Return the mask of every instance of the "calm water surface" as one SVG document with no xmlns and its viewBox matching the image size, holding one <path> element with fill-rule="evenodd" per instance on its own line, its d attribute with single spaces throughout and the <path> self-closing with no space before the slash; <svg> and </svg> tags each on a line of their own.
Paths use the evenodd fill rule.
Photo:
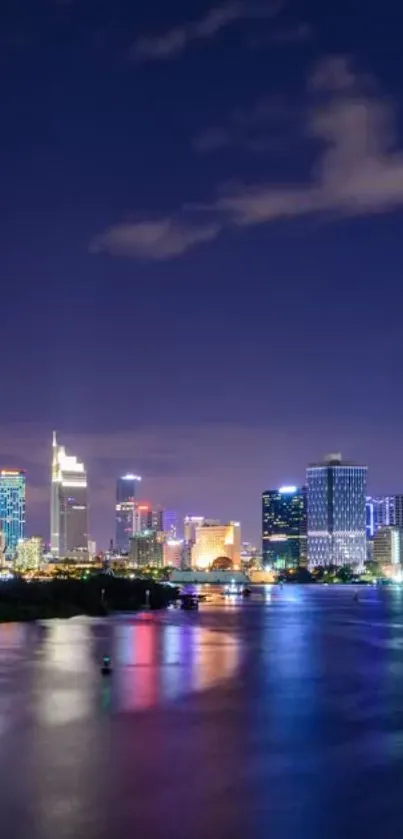
<svg viewBox="0 0 403 839">
<path fill-rule="evenodd" d="M 262 591 L 247 602 L 230 601 L 222 607 L 206 605 L 197 613 L 174 611 L 105 621 L 84 619 L 49 622 L 43 625 L 0 625 L 0 793 L 1 837 L 17 839 L 172 838 L 183 839 L 285 839 L 358 837 L 403 837 L 403 591 L 363 589 L 357 604 L 350 588 L 276 587 Z M 115 669 L 111 680 L 101 679 L 99 668 L 103 653 L 112 652 Z"/>
</svg>

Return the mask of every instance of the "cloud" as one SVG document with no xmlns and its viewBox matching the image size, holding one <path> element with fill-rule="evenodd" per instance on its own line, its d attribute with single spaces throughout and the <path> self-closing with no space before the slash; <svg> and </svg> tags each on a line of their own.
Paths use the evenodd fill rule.
<svg viewBox="0 0 403 839">
<path fill-rule="evenodd" d="M 367 93 L 367 79 L 362 80 L 354 74 L 347 59 L 336 58 L 324 61 L 314 71 L 311 87 L 332 93 L 329 102 L 315 106 L 309 113 L 306 126 L 306 137 L 320 142 L 323 150 L 317 159 L 307 183 L 299 185 L 245 187 L 220 198 L 215 204 L 215 212 L 227 214 L 230 224 L 251 225 L 282 218 L 321 212 L 332 212 L 346 216 L 385 212 L 403 204 L 403 152 L 395 150 L 395 131 L 393 107 L 384 98 Z"/>
<path fill-rule="evenodd" d="M 214 38 L 220 31 L 238 20 L 254 17 L 270 16 L 278 11 L 278 7 L 266 4 L 258 5 L 242 0 L 233 0 L 233 1 L 214 7 L 207 12 L 205 16 L 195 21 L 176 26 L 161 34 L 142 37 L 137 39 L 132 46 L 130 52 L 131 59 L 138 62 L 157 60 L 163 60 L 180 55 L 191 42 Z"/>
<path fill-rule="evenodd" d="M 202 153 L 219 150 L 228 147 L 232 142 L 232 132 L 226 128 L 217 126 L 209 128 L 201 132 L 193 141 L 193 148 L 198 152 Z"/>
<path fill-rule="evenodd" d="M 351 67 L 350 61 L 344 55 L 337 55 L 328 57 L 318 63 L 309 81 L 309 87 L 314 90 L 337 91 L 352 91 L 362 87 L 362 78 L 359 83 L 357 78 Z"/>
<path fill-rule="evenodd" d="M 284 129 L 285 124 L 295 120 L 297 113 L 297 109 L 292 110 L 277 96 L 260 100 L 252 107 L 246 110 L 236 110 L 231 116 L 226 126 L 213 126 L 206 129 L 193 139 L 193 149 L 200 153 L 207 153 L 229 147 L 237 147 L 256 152 L 260 152 L 270 150 L 284 144 L 279 132 Z"/>
<path fill-rule="evenodd" d="M 156 221 L 145 221 L 138 223 L 123 223 L 115 225 L 93 240 L 90 246 L 90 251 L 94 253 L 104 251 L 117 255 L 152 260 L 162 260 L 181 255 L 191 248 L 198 244 L 210 241 L 218 236 L 221 226 L 218 221 L 210 224 L 198 225 L 185 224 L 169 218 Z"/>
<path fill-rule="evenodd" d="M 112 252 L 155 259 L 169 258 L 180 255 L 197 244 L 213 240 L 224 230 L 315 214 L 346 217 L 388 212 L 403 206 L 403 150 L 398 148 L 393 104 L 379 92 L 373 79 L 355 74 L 351 61 L 342 56 L 328 57 L 318 64 L 308 80 L 308 104 L 304 113 L 300 142 L 316 150 L 316 159 L 306 179 L 296 183 L 272 183 L 245 185 L 228 190 L 202 209 L 208 214 L 209 224 L 197 225 L 186 221 L 186 204 L 181 223 L 169 218 L 158 221 L 117 226 L 101 236 L 93 250 L 107 249 Z M 228 144 L 229 138 L 218 133 L 204 139 L 204 150 L 215 143 Z M 249 121 L 263 119 L 263 111 L 258 108 L 255 113 L 250 110 Z M 248 121 L 238 114 L 238 126 Z M 295 157 L 295 144 L 292 153 Z"/>
<path fill-rule="evenodd" d="M 280 45 L 290 45 L 307 43 L 313 39 L 313 27 L 306 23 L 300 23 L 292 27 L 275 30 L 269 37 L 269 43 L 276 43 Z"/>
</svg>

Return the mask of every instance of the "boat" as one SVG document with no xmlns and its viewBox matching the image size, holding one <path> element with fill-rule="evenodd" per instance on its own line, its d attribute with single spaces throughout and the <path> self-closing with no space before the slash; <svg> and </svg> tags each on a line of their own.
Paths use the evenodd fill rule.
<svg viewBox="0 0 403 839">
<path fill-rule="evenodd" d="M 181 609 L 184 610 L 197 610 L 199 607 L 198 599 L 197 595 L 186 594 L 182 596 Z"/>
</svg>

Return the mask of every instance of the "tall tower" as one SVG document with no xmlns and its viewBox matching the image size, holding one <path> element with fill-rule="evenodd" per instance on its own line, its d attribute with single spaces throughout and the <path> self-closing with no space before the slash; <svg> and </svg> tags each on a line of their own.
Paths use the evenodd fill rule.
<svg viewBox="0 0 403 839">
<path fill-rule="evenodd" d="M 367 467 L 343 461 L 340 454 L 330 455 L 321 463 L 310 465 L 307 470 L 308 504 L 308 561 L 310 566 L 327 566 L 331 564 L 338 566 L 346 564 L 362 566 L 366 559 L 366 489 Z"/>
<path fill-rule="evenodd" d="M 116 524 L 115 544 L 119 553 L 124 554 L 128 553 L 130 549 L 130 539 L 133 535 L 134 531 L 134 522 L 136 483 L 141 482 L 141 477 L 133 474 L 127 474 L 117 479 L 116 490 L 115 520 Z"/>
<path fill-rule="evenodd" d="M 4 469 L 0 471 L 0 519 L 4 542 L 4 555 L 7 560 L 11 560 L 15 558 L 18 542 L 25 538 L 25 507 L 26 485 L 26 477 L 24 472 L 19 470 L 10 470 Z"/>
<path fill-rule="evenodd" d="M 59 552 L 60 528 L 60 500 L 59 495 L 60 491 L 61 473 L 59 461 L 59 448 L 57 444 L 56 431 L 53 432 L 52 449 L 51 485 L 50 520 L 50 550 L 53 555 L 58 556 Z"/>
<path fill-rule="evenodd" d="M 81 549 L 88 550 L 88 513 L 87 490 L 87 478 L 84 464 L 74 456 L 67 455 L 64 447 L 57 444 L 56 434 L 54 432 L 52 447 L 51 519 L 51 552 L 56 556 L 66 556 L 69 552 Z"/>
<path fill-rule="evenodd" d="M 265 567 L 274 567 L 278 569 L 294 568 L 298 566 L 306 564 L 306 489 L 293 486 L 284 486 L 277 490 L 268 490 L 262 494 L 262 547 L 263 563 Z"/>
</svg>

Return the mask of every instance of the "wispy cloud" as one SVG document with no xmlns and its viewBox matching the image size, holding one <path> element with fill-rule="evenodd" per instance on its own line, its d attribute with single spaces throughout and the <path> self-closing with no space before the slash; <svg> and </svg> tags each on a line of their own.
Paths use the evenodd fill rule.
<svg viewBox="0 0 403 839">
<path fill-rule="evenodd" d="M 300 23 L 290 27 L 276 29 L 269 35 L 269 43 L 275 43 L 287 45 L 303 44 L 312 40 L 314 34 L 312 26 L 307 23 Z"/>
<path fill-rule="evenodd" d="M 310 80 L 310 87 L 330 94 L 330 100 L 309 110 L 306 128 L 307 137 L 320 142 L 323 147 L 307 183 L 276 187 L 271 184 L 241 189 L 232 194 L 220 198 L 215 204 L 216 212 L 227 214 L 231 224 L 242 225 L 256 224 L 280 218 L 322 212 L 332 212 L 346 216 L 385 212 L 403 204 L 403 152 L 396 149 L 396 137 L 393 106 L 383 98 L 370 92 L 370 80 L 366 77 L 361 78 L 354 73 L 351 64 L 344 58 L 330 58 L 319 64 Z"/>
<path fill-rule="evenodd" d="M 388 212 L 403 206 L 403 149 L 398 149 L 394 105 L 378 91 L 374 79 L 356 74 L 350 60 L 339 56 L 326 58 L 317 65 L 308 80 L 309 103 L 305 112 L 300 140 L 301 145 L 309 143 L 319 147 L 315 162 L 305 180 L 297 183 L 273 183 L 239 186 L 221 193 L 207 208 L 210 223 L 205 225 L 186 223 L 186 207 L 183 212 L 185 220 L 178 223 L 171 219 L 113 228 L 101 237 L 98 248 L 134 256 L 162 259 L 179 255 L 197 244 L 215 239 L 222 230 L 271 222 L 277 220 L 313 214 L 337 215 L 346 217 Z M 217 135 L 214 141 L 224 143 L 224 137 Z"/>
<path fill-rule="evenodd" d="M 94 239 L 89 249 L 94 253 L 103 251 L 118 255 L 143 259 L 164 260 L 180 255 L 198 244 L 210 241 L 218 236 L 222 225 L 217 221 L 205 225 L 188 224 L 169 218 L 154 221 L 150 220 L 137 223 L 123 222 L 112 227 Z"/>
<path fill-rule="evenodd" d="M 290 119 L 294 122 L 297 115 L 297 109 L 291 109 L 278 96 L 261 100 L 247 110 L 236 110 L 231 116 L 226 125 L 209 127 L 193 139 L 193 146 L 196 151 L 202 153 L 219 150 L 232 146 L 240 147 L 254 151 L 263 151 L 277 147 L 280 134 L 284 128 L 285 123 L 290 123 Z"/>
<path fill-rule="evenodd" d="M 155 60 L 163 60 L 175 57 L 182 53 L 191 42 L 214 38 L 223 29 L 240 20 L 247 18 L 266 16 L 276 14 L 278 7 L 271 3 L 257 4 L 243 0 L 233 0 L 233 1 L 211 8 L 204 17 L 194 21 L 184 23 L 158 34 L 141 37 L 135 41 L 130 50 L 130 58 L 135 61 L 140 62 Z"/>
</svg>

